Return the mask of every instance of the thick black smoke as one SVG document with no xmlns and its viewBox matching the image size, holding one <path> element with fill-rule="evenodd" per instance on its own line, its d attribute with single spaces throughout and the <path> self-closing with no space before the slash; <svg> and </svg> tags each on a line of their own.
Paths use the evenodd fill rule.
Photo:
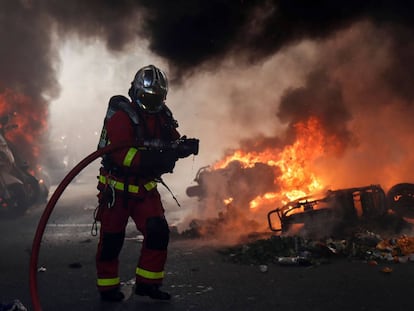
<svg viewBox="0 0 414 311">
<path fill-rule="evenodd" d="M 39 2 L 33 1 L 33 9 L 48 13 L 58 23 L 60 31 L 77 33 L 81 36 L 98 36 L 107 42 L 110 49 L 120 50 L 138 36 L 149 40 L 150 49 L 170 62 L 175 68 L 183 71 L 193 69 L 197 66 L 213 59 L 219 59 L 228 52 L 240 49 L 247 53 L 247 59 L 258 62 L 264 57 L 271 55 L 287 45 L 305 38 L 324 38 L 358 20 L 369 19 L 380 26 L 391 24 L 397 24 L 413 27 L 414 4 L 409 1 L 369 1 L 349 0 L 331 1 L 327 0 L 315 1 L 291 0 L 225 0 L 197 1 L 179 0 L 175 1 L 145 0 L 101 1 L 97 0 L 83 1 L 77 0 L 68 2 L 44 0 Z"/>
<path fill-rule="evenodd" d="M 333 1 L 329 0 L 311 1 L 289 0 L 192 0 L 163 1 L 157 0 L 74 0 L 68 1 L 46 0 L 0 0 L 0 94 L 7 90 L 21 94 L 30 98 L 24 109 L 40 115 L 36 120 L 42 120 L 47 116 L 48 100 L 58 95 L 59 87 L 56 74 L 59 64 L 53 38 L 63 40 L 70 34 L 86 39 L 98 39 L 106 42 L 108 49 L 118 53 L 133 48 L 137 44 L 148 44 L 151 51 L 165 59 L 177 76 L 208 68 L 212 69 L 224 57 L 237 54 L 240 60 L 259 62 L 289 45 L 304 39 L 323 39 L 357 21 L 368 20 L 392 33 L 395 63 L 392 71 L 383 75 L 402 97 L 410 98 L 414 95 L 411 87 L 413 76 L 411 57 L 414 14 L 414 2 L 381 0 L 373 1 L 347 0 Z M 289 112 L 282 109 L 279 117 L 287 119 Z M 301 92 L 297 91 L 289 96 L 300 100 Z M 339 96 L 331 87 L 329 96 Z"/>
<path fill-rule="evenodd" d="M 311 73 L 307 79 L 306 87 L 297 88 L 293 90 L 288 90 L 281 100 L 281 103 L 277 115 L 282 122 L 287 122 L 291 124 L 296 124 L 297 122 L 306 121 L 310 116 L 315 117 L 321 122 L 325 130 L 336 137 L 346 146 L 353 136 L 346 127 L 347 123 L 352 117 L 344 102 L 340 85 L 333 81 L 327 76 L 326 72 L 317 70 Z M 288 133 L 292 135 L 294 139 L 294 133 Z M 292 127 L 287 130 L 294 130 Z"/>
<path fill-rule="evenodd" d="M 94 0 L 84 1 L 80 0 L 64 1 L 42 0 L 1 0 L 0 5 L 0 38 L 1 42 L 0 57 L 1 64 L 0 83 L 2 89 L 9 87 L 20 89 L 28 95 L 37 98 L 44 92 L 57 88 L 55 73 L 56 54 L 51 45 L 51 35 L 55 25 L 62 37 L 69 33 L 85 37 L 97 37 L 107 42 L 108 48 L 119 51 L 139 37 L 149 40 L 150 49 L 170 62 L 171 65 L 183 70 L 192 69 L 207 61 L 220 58 L 224 54 L 237 48 L 245 51 L 251 60 L 259 60 L 276 52 L 288 44 L 307 38 L 323 38 L 355 21 L 367 18 L 380 25 L 396 24 L 412 28 L 414 19 L 414 4 L 410 1 L 369 1 L 349 0 L 345 1 L 255 0 L 214 0 L 208 1 L 196 0 L 192 1 L 182 0 L 172 1 Z M 399 41 L 395 45 L 399 49 Z"/>
</svg>

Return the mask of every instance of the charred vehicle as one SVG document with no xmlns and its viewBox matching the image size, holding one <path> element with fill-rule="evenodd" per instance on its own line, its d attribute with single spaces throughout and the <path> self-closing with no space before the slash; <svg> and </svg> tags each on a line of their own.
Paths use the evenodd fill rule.
<svg viewBox="0 0 414 311">
<path fill-rule="evenodd" d="M 18 216 L 23 214 L 28 208 L 34 204 L 47 199 L 48 193 L 48 189 L 45 184 L 30 173 L 28 165 L 19 157 L 14 147 L 6 138 L 5 133 L 18 127 L 16 124 L 10 124 L 10 115 L 0 117 L 0 210 L 1 216 Z"/>
<path fill-rule="evenodd" d="M 331 190 L 292 201 L 267 213 L 268 225 L 271 231 L 286 233 L 301 233 L 308 236 L 342 235 L 359 227 L 374 230 L 390 230 L 396 232 L 401 232 L 406 229 L 411 229 L 414 217 L 414 183 L 399 183 L 390 188 L 386 193 L 380 185 L 372 185 L 335 190 Z M 224 168 L 212 169 L 208 166 L 200 168 L 194 180 L 197 184 L 187 188 L 186 192 L 189 197 L 196 197 L 208 207 L 219 207 L 224 205 L 228 208 L 234 207 L 226 210 L 228 217 L 235 217 L 231 212 L 236 212 L 241 216 L 249 208 L 250 202 L 259 196 L 278 191 L 274 168 L 262 163 L 257 163 L 253 166 L 247 168 L 237 161 L 233 161 Z"/>
<path fill-rule="evenodd" d="M 243 168 L 239 161 L 233 161 L 224 168 L 214 170 L 207 166 L 200 168 L 194 180 L 197 184 L 186 189 L 187 196 L 192 197 L 197 197 L 201 200 L 206 199 L 214 200 L 214 204 L 218 206 L 224 202 L 231 202 L 233 206 L 240 208 L 249 208 L 249 202 L 258 196 L 274 190 L 276 186 L 274 184 L 275 175 L 272 167 L 262 163 L 257 163 L 253 166 L 249 168 Z"/>
<path fill-rule="evenodd" d="M 335 190 L 330 190 L 319 196 L 300 198 L 272 211 L 268 212 L 268 220 L 269 226 L 272 231 L 276 231 L 287 232 L 295 226 L 299 226 L 308 233 L 317 232 L 335 232 L 342 233 L 348 228 L 361 225 L 368 225 L 381 226 L 385 229 L 392 226 L 397 232 L 410 225 L 404 221 L 404 217 L 414 217 L 414 184 L 406 183 L 394 185 L 386 194 L 380 185 L 369 185 L 369 186 Z"/>
</svg>

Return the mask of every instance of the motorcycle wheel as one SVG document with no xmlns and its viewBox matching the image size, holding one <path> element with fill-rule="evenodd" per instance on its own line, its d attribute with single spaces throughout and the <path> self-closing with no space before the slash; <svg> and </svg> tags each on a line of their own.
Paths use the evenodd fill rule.
<svg viewBox="0 0 414 311">
<path fill-rule="evenodd" d="M 10 195 L 10 198 L 7 203 L 7 214 L 12 217 L 17 217 L 23 215 L 27 209 L 28 208 L 27 199 L 26 193 L 23 184 L 19 184 L 15 183 L 17 184 L 12 184 L 8 186 L 8 190 Z"/>
<path fill-rule="evenodd" d="M 414 184 L 410 183 L 400 183 L 395 185 L 388 191 L 387 196 L 387 201 L 388 205 L 397 215 L 401 217 L 414 218 Z"/>
<path fill-rule="evenodd" d="M 36 204 L 39 200 L 41 195 L 41 191 L 39 183 L 37 179 L 33 176 L 29 174 L 27 174 L 25 180 L 25 190 L 27 201 L 28 204 L 31 205 Z"/>
<path fill-rule="evenodd" d="M 202 197 L 204 193 L 203 192 L 201 187 L 197 185 L 198 186 L 191 186 L 186 189 L 186 193 L 188 197 Z"/>
</svg>

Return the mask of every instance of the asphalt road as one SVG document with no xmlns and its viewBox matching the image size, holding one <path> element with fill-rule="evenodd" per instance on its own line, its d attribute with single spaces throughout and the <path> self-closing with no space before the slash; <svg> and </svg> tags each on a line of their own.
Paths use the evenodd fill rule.
<svg viewBox="0 0 414 311">
<path fill-rule="evenodd" d="M 334 259 L 330 263 L 316 266 L 290 266 L 269 265 L 267 272 L 261 272 L 258 266 L 237 264 L 226 261 L 217 251 L 222 248 L 208 241 L 196 239 L 172 239 L 166 269 L 167 273 L 163 288 L 171 293 L 173 299 L 169 302 L 154 301 L 146 297 L 141 297 L 133 295 L 133 277 L 141 240 L 131 224 L 128 228 L 127 238 L 120 258 L 122 263 L 120 273 L 126 300 L 120 303 L 104 303 L 100 301 L 95 286 L 95 273 L 94 256 L 98 238 L 90 235 L 91 214 L 94 206 L 95 197 L 78 188 L 75 195 L 62 199 L 53 213 L 45 232 L 39 256 L 38 289 L 43 311 L 90 310 L 256 310 L 316 311 L 385 310 L 404 311 L 412 308 L 414 284 L 414 263 L 397 264 L 393 263 L 381 263 L 377 266 L 371 266 L 363 261 L 351 261 L 344 259 Z M 31 248 L 34 235 L 43 207 L 32 208 L 24 217 L 13 220 L 0 220 L 1 261 L 0 302 L 8 302 L 18 299 L 32 311 L 29 283 L 29 265 Z M 391 273 L 380 272 L 385 265 L 394 269 Z"/>
</svg>

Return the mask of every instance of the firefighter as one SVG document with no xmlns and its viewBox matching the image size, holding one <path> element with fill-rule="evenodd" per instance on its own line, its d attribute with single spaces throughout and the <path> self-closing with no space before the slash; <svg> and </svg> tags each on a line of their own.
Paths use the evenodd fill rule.
<svg viewBox="0 0 414 311">
<path fill-rule="evenodd" d="M 162 182 L 161 174 L 172 173 L 177 160 L 198 153 L 198 139 L 181 137 L 177 129 L 178 125 L 165 103 L 168 87 L 168 82 L 165 73 L 153 65 L 148 65 L 137 71 L 128 93 L 131 100 L 121 95 L 115 95 L 110 99 L 98 148 L 122 142 L 130 143 L 130 146 L 103 156 L 100 170 L 98 188 L 98 205 L 96 220 L 100 222 L 100 233 L 96 256 L 97 285 L 102 301 L 120 301 L 124 299 L 124 295 L 120 289 L 119 266 L 119 254 L 123 245 L 128 218 L 132 218 L 137 228 L 144 237 L 135 273 L 136 277 L 135 294 L 161 300 L 170 300 L 170 294 L 160 289 L 164 276 L 164 267 L 167 256 L 167 248 L 169 241 L 169 228 L 164 214 L 164 210 L 157 187 L 157 182 Z"/>
</svg>

